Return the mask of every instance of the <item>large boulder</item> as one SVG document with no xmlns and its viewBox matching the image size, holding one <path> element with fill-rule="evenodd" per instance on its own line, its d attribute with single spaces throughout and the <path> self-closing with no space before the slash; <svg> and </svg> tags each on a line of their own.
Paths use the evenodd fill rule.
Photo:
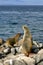
<svg viewBox="0 0 43 65">
<path fill-rule="evenodd" d="M 42 49 L 37 53 L 36 58 L 36 65 L 43 65 L 43 49 Z"/>
<path fill-rule="evenodd" d="M 4 63 L 4 65 L 24 65 L 26 64 L 22 61 L 20 60 L 16 60 L 10 59 L 8 61 L 7 59 Z"/>
<path fill-rule="evenodd" d="M 13 59 L 7 59 L 4 61 L 4 65 L 35 65 L 35 60 L 33 58 L 27 57 L 23 54 L 18 54 L 20 55 L 15 55 L 17 56 L 13 57 Z"/>
</svg>

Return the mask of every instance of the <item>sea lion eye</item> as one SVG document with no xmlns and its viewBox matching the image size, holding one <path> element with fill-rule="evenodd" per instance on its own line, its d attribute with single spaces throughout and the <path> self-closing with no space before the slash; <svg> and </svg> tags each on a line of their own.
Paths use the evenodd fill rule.
<svg viewBox="0 0 43 65">
<path fill-rule="evenodd" d="M 24 29 L 27 29 L 27 27 L 24 27 Z"/>
<path fill-rule="evenodd" d="M 24 28 L 26 28 L 25 25 Z"/>
</svg>

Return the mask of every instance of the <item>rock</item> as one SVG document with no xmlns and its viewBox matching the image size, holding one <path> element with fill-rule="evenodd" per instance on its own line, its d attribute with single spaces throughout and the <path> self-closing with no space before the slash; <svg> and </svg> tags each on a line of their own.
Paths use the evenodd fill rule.
<svg viewBox="0 0 43 65">
<path fill-rule="evenodd" d="M 16 55 L 15 58 L 11 59 L 8 59 L 4 61 L 4 65 L 35 65 L 35 60 L 33 58 L 27 57 L 23 54 L 18 54 L 20 55 Z"/>
<path fill-rule="evenodd" d="M 2 53 L 0 53 L 0 60 L 2 57 Z"/>
<path fill-rule="evenodd" d="M 33 45 L 32 48 L 32 53 L 38 53 L 39 49 L 37 46 Z"/>
<path fill-rule="evenodd" d="M 11 48 L 11 52 L 14 56 L 17 52 L 15 48 Z"/>
<path fill-rule="evenodd" d="M 39 45 L 39 47 L 43 47 L 43 43 L 38 43 Z"/>
<path fill-rule="evenodd" d="M 4 65 L 14 65 L 14 60 L 13 59 L 9 59 L 9 60 L 4 61 Z"/>
<path fill-rule="evenodd" d="M 11 52 L 11 51 L 9 47 L 4 50 L 3 51 L 4 54 L 7 54 Z"/>
<path fill-rule="evenodd" d="M 43 43 L 39 43 L 35 41 L 33 41 L 33 45 L 35 45 L 37 47 L 43 47 Z"/>
<path fill-rule="evenodd" d="M 1 44 L 1 47 L 8 48 L 5 46 L 5 42 L 2 46 Z"/>
<path fill-rule="evenodd" d="M 13 46 L 15 47 L 11 48 L 11 53 L 15 55 L 16 53 L 19 54 L 21 53 L 20 48 L 20 46 Z"/>
<path fill-rule="evenodd" d="M 21 65 L 33 65 L 35 64 L 35 60 L 32 58 L 24 56 L 26 55 L 21 54 L 17 57 L 19 58 L 15 58 L 21 62 L 25 62 L 23 63 L 25 64 L 21 63 Z M 18 65 L 20 65 L 19 63 Z"/>
<path fill-rule="evenodd" d="M 0 65 L 5 65 L 3 63 L 3 59 L 0 59 Z"/>
<path fill-rule="evenodd" d="M 5 41 L 2 39 L 0 39 L 0 45 L 2 45 Z"/>
<path fill-rule="evenodd" d="M 41 49 L 36 56 L 36 65 L 43 65 L 43 49 Z"/>
<path fill-rule="evenodd" d="M 33 45 L 34 45 L 38 47 L 39 47 L 39 44 L 35 41 L 33 41 Z"/>
<path fill-rule="evenodd" d="M 42 49 L 37 53 L 39 54 L 43 54 L 43 49 Z"/>
<path fill-rule="evenodd" d="M 3 65 L 3 63 L 0 63 L 0 65 Z"/>
<path fill-rule="evenodd" d="M 20 59 L 21 60 L 14 60 L 14 65 L 26 65 L 25 62 Z"/>
<path fill-rule="evenodd" d="M 21 48 L 19 46 L 15 48 L 18 54 L 19 53 L 20 53 L 19 49 Z"/>
<path fill-rule="evenodd" d="M 43 44 L 42 43 L 38 43 L 35 41 L 33 41 L 32 51 L 33 53 L 37 53 L 39 50 L 43 48 Z"/>
<path fill-rule="evenodd" d="M 0 55 L 0 59 L 4 58 L 5 56 L 1 51 Z"/>
<path fill-rule="evenodd" d="M 4 65 L 24 65 L 26 64 L 22 61 L 20 60 L 16 60 L 10 59 L 8 61 L 7 59 L 4 63 Z"/>
</svg>

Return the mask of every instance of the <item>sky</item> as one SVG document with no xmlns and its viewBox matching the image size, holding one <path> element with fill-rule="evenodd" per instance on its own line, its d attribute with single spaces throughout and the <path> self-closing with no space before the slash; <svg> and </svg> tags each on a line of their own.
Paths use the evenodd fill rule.
<svg viewBox="0 0 43 65">
<path fill-rule="evenodd" d="M 43 5 L 43 0 L 0 0 L 0 5 Z"/>
</svg>

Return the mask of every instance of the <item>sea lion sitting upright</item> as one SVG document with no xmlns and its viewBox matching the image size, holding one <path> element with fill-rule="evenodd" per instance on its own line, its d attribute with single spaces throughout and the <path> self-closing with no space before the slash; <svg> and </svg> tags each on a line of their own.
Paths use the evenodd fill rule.
<svg viewBox="0 0 43 65">
<path fill-rule="evenodd" d="M 5 43 L 5 45 L 9 47 L 13 47 L 15 43 L 16 44 L 17 43 L 21 35 L 21 33 L 17 33 L 14 37 L 10 38 L 7 39 Z"/>
<path fill-rule="evenodd" d="M 22 53 L 23 53 L 27 56 L 29 56 L 30 53 L 32 48 L 32 42 L 33 44 L 32 40 L 32 36 L 30 32 L 30 31 L 26 25 L 25 25 L 22 27 L 24 31 L 23 39 L 22 50 L 21 48 Z"/>
</svg>

